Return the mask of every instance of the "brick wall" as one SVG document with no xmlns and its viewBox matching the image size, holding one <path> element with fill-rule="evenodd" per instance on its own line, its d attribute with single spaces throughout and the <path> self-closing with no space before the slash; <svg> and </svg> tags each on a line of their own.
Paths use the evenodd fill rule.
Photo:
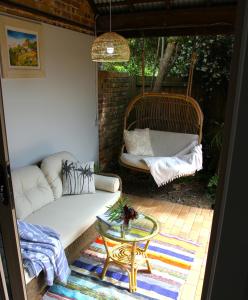
<svg viewBox="0 0 248 300">
<path fill-rule="evenodd" d="M 130 79 L 128 75 L 123 73 L 118 73 L 99 71 L 98 84 L 98 96 L 99 118 L 99 159 L 101 168 L 108 170 L 112 169 L 113 165 L 117 164 L 119 154 L 121 149 L 122 141 L 123 129 L 124 113 L 127 105 L 130 100 Z"/>
<path fill-rule="evenodd" d="M 54 25 L 77 31 L 86 33 L 93 34 L 94 30 L 94 14 L 87 0 L 41 0 L 37 1 L 31 0 L 12 0 L 7 3 L 0 3 L 0 11 L 9 14 L 19 16 L 29 19 Z"/>
</svg>

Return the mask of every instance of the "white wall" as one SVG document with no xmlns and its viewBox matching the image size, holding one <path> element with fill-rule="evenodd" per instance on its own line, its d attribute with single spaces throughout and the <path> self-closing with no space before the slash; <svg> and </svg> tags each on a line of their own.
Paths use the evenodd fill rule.
<svg viewBox="0 0 248 300">
<path fill-rule="evenodd" d="M 90 57 L 90 50 L 93 37 L 65 29 L 43 24 L 46 78 L 18 79 L 2 79 L 5 115 L 10 156 L 11 168 L 20 167 L 31 163 L 35 163 L 47 155 L 63 150 L 67 150 L 73 153 L 81 160 L 98 160 L 98 130 L 95 122 L 97 107 L 95 66 Z"/>
</svg>

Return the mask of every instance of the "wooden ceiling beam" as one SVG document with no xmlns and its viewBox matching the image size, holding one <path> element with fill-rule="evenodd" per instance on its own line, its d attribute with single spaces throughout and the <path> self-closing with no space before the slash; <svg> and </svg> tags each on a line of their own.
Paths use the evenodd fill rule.
<svg viewBox="0 0 248 300">
<path fill-rule="evenodd" d="M 129 33 L 130 37 L 133 32 L 156 32 L 157 30 L 166 32 L 168 31 L 172 32 L 175 31 L 179 33 L 185 31 L 200 32 L 201 28 L 209 32 L 213 31 L 217 32 L 219 27 L 219 33 L 224 32 L 230 32 L 234 30 L 234 27 L 236 15 L 236 5 L 231 5 L 227 6 L 222 6 L 198 8 L 182 9 L 171 9 L 171 10 L 139 12 L 120 14 L 112 14 L 112 27 L 114 31 L 121 33 Z M 100 16 L 97 20 L 97 32 L 100 33 L 107 31 L 108 29 L 109 16 Z"/>
<path fill-rule="evenodd" d="M 131 3 L 132 5 L 136 4 L 149 3 L 153 4 L 151 3 L 163 2 L 163 0 L 151 0 L 153 1 L 147 0 L 126 0 L 124 1 L 112 2 L 111 5 L 112 7 L 119 6 L 127 6 Z M 109 4 L 107 3 L 100 3 L 95 5 L 97 6 L 95 7 L 100 8 L 108 8 L 109 6 Z M 170 2 L 170 0 L 165 0 L 165 2 Z"/>
<path fill-rule="evenodd" d="M 183 28 L 151 29 L 147 29 L 143 31 L 133 30 L 119 32 L 123 36 L 126 38 L 135 38 L 150 37 L 169 36 L 167 37 L 176 36 L 184 36 L 205 35 L 210 35 L 225 34 L 229 35 L 234 33 L 233 28 L 233 27 L 224 26 L 220 26 L 216 27 L 212 26 L 214 27 L 203 27 L 187 28 Z"/>
</svg>

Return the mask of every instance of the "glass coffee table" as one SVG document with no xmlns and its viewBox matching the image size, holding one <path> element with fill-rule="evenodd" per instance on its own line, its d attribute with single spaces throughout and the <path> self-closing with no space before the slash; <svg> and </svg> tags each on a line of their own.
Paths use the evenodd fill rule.
<svg viewBox="0 0 248 300">
<path fill-rule="evenodd" d="M 97 221 L 96 228 L 103 240 L 107 256 L 101 276 L 104 279 L 108 266 L 112 263 L 127 271 L 129 278 L 129 288 L 130 292 L 135 292 L 137 289 L 137 281 L 136 279 L 138 270 L 151 273 L 151 267 L 147 255 L 147 251 L 150 241 L 159 231 L 159 224 L 153 217 L 141 213 L 137 219 L 130 221 L 131 228 L 124 230 L 123 225 L 110 226 L 99 220 Z M 107 242 L 108 240 L 119 243 L 113 247 L 109 247 Z M 145 263 L 146 269 L 139 268 Z"/>
</svg>

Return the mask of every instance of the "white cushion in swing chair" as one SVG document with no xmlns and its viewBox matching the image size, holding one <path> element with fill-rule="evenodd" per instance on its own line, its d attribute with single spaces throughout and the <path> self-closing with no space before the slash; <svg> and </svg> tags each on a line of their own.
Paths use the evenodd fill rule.
<svg viewBox="0 0 248 300">
<path fill-rule="evenodd" d="M 195 134 L 178 133 L 174 132 L 162 131 L 150 130 L 150 135 L 152 150 L 153 148 L 154 157 L 170 157 L 174 156 L 179 153 L 181 155 L 188 154 L 192 148 L 198 144 L 198 140 L 199 136 Z M 149 168 L 143 160 L 144 158 L 149 156 L 134 155 L 129 153 L 122 153 L 120 158 L 121 162 L 129 166 L 138 168 L 144 170 L 148 170 L 149 172 Z"/>
<path fill-rule="evenodd" d="M 132 131 L 126 130 L 124 130 L 124 139 L 127 151 L 131 154 L 140 156 L 138 155 L 145 156 L 143 155 L 153 156 L 153 151 L 149 132 L 150 132 L 149 128 L 144 128 L 146 129 L 130 130 Z"/>
<path fill-rule="evenodd" d="M 147 165 L 142 159 L 148 156 L 140 156 L 127 153 L 122 153 L 121 157 L 120 158 L 121 162 L 126 165 L 137 168 L 144 170 L 148 170 L 149 172 L 149 167 Z"/>
<path fill-rule="evenodd" d="M 199 136 L 196 134 L 179 133 L 175 132 L 162 131 L 150 130 L 150 136 L 152 148 L 153 148 L 154 156 L 159 157 L 168 157 L 175 156 L 178 152 L 182 155 L 187 153 L 187 146 L 191 145 L 192 146 L 196 146 L 198 143 Z"/>
</svg>

